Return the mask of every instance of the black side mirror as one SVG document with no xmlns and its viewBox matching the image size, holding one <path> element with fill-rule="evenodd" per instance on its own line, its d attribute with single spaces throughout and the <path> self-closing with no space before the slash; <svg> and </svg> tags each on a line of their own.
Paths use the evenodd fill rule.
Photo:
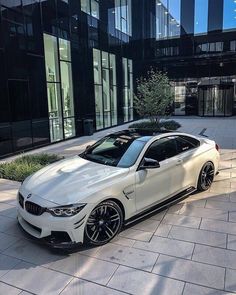
<svg viewBox="0 0 236 295">
<path fill-rule="evenodd" d="M 87 145 L 89 146 L 86 146 L 85 150 L 88 150 L 91 146 L 92 145 Z"/>
<path fill-rule="evenodd" d="M 149 158 L 144 158 L 141 165 L 139 169 L 141 170 L 148 169 L 152 169 L 159 168 L 160 166 L 159 162 L 153 159 Z"/>
</svg>

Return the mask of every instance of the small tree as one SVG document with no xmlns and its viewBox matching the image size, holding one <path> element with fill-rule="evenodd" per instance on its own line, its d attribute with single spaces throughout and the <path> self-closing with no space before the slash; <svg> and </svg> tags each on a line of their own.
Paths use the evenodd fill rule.
<svg viewBox="0 0 236 295">
<path fill-rule="evenodd" d="M 134 97 L 134 106 L 138 114 L 142 117 L 148 117 L 153 122 L 158 123 L 161 117 L 166 116 L 166 110 L 169 108 L 173 101 L 173 94 L 170 83 L 169 79 L 166 73 L 162 73 L 161 71 L 156 71 L 151 68 L 147 73 L 147 78 L 142 77 L 137 80 L 137 96 Z"/>
</svg>

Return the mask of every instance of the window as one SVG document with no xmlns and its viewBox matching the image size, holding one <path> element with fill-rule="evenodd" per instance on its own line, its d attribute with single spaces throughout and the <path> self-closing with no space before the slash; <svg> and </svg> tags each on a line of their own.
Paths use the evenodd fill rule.
<svg viewBox="0 0 236 295">
<path fill-rule="evenodd" d="M 158 56 L 175 56 L 179 55 L 179 47 L 177 46 L 174 47 L 170 46 L 172 47 L 167 47 L 159 48 L 157 49 L 156 54 Z"/>
<path fill-rule="evenodd" d="M 200 141 L 198 139 L 191 137 L 183 135 L 180 135 L 182 136 L 178 136 L 181 138 L 188 142 L 189 142 L 195 147 L 196 147 L 200 146 Z"/>
<path fill-rule="evenodd" d="M 236 41 L 234 40 L 232 41 L 230 41 L 230 51 L 236 51 Z"/>
<path fill-rule="evenodd" d="M 178 153 L 181 153 L 189 150 L 195 148 L 195 146 L 189 141 L 188 141 L 181 137 L 176 137 L 176 141 L 177 145 Z"/>
<path fill-rule="evenodd" d="M 208 0 L 195 0 L 195 5 L 194 24 L 194 34 L 206 34 L 208 29 Z"/>
<path fill-rule="evenodd" d="M 174 100 L 174 104 L 175 108 L 174 109 L 175 115 L 185 115 L 185 109 L 186 91 L 186 85 L 185 87 L 184 83 L 178 82 L 174 82 L 173 84 Z"/>
<path fill-rule="evenodd" d="M 131 59 L 123 58 L 122 57 L 123 75 L 123 108 L 124 118 L 124 122 L 127 122 L 133 120 L 133 62 Z"/>
<path fill-rule="evenodd" d="M 175 137 L 165 137 L 167 138 L 162 138 L 156 141 L 152 144 L 151 145 L 145 155 L 146 158 L 150 158 L 160 162 L 167 159 L 172 157 L 178 154 L 176 142 Z"/>
<path fill-rule="evenodd" d="M 180 35 L 180 0 L 169 0 L 169 5 L 168 24 L 168 37 L 170 38 L 175 37 L 179 37 Z"/>
<path fill-rule="evenodd" d="M 50 137 L 52 142 L 75 136 L 74 102 L 72 78 L 71 57 L 70 43 L 69 41 L 46 34 L 44 34 L 45 63 L 46 69 L 47 91 L 50 126 Z"/>
<path fill-rule="evenodd" d="M 236 13 L 235 15 L 236 7 L 236 1 L 232 0 L 224 0 L 223 18 L 223 30 L 236 29 Z"/>
<path fill-rule="evenodd" d="M 115 28 L 124 33 L 130 36 L 132 36 L 132 17 L 131 4 L 131 0 L 115 0 Z"/>
<path fill-rule="evenodd" d="M 156 0 L 156 39 L 172 38 L 181 36 L 180 35 L 180 0 Z"/>
<path fill-rule="evenodd" d="M 80 156 L 91 161 L 100 163 L 106 165 L 126 168 L 132 166 L 136 161 L 146 143 L 146 141 L 139 140 L 139 139 L 131 134 L 117 134 L 119 133 L 106 137 L 102 139 L 89 148 L 83 153 Z"/>
<path fill-rule="evenodd" d="M 93 49 L 93 56 L 94 78 L 95 104 L 96 118 L 96 128 L 97 130 L 115 125 L 117 125 L 117 96 L 116 73 L 116 58 L 114 54 L 110 54 L 104 51 Z"/>
<path fill-rule="evenodd" d="M 99 0 L 81 0 L 81 10 L 86 13 L 98 19 L 99 19 Z"/>
<path fill-rule="evenodd" d="M 197 44 L 195 47 L 195 52 L 199 54 L 205 54 L 209 52 L 222 52 L 223 50 L 223 42 L 213 42 L 211 43 L 207 43 Z"/>
</svg>

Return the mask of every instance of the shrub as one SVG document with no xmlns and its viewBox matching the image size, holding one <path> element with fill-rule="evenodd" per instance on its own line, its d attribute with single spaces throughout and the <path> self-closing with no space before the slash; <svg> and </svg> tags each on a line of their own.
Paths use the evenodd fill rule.
<svg viewBox="0 0 236 295">
<path fill-rule="evenodd" d="M 59 160 L 62 159 L 62 158 L 54 154 L 37 154 L 33 155 L 29 155 L 23 156 L 11 162 L 7 163 L 0 164 L 0 178 L 3 178 L 21 182 L 27 177 L 33 173 L 39 170 L 45 166 L 49 164 Z"/>
<path fill-rule="evenodd" d="M 164 129 L 169 130 L 176 130 L 182 126 L 177 122 L 173 120 L 168 120 L 159 122 L 155 122 L 146 120 L 146 121 L 139 122 L 131 124 L 129 127 L 130 128 L 139 129 L 143 129 L 153 131 L 159 131 Z"/>
<path fill-rule="evenodd" d="M 176 130 L 180 128 L 181 126 L 182 125 L 174 120 L 165 120 L 167 121 L 162 121 L 159 123 L 160 127 L 162 127 L 168 130 Z"/>
<path fill-rule="evenodd" d="M 154 131 L 160 130 L 160 126 L 158 122 L 148 121 L 141 121 L 143 122 L 134 123 L 128 126 L 130 127 L 128 128 L 141 129 L 155 130 Z"/>
</svg>

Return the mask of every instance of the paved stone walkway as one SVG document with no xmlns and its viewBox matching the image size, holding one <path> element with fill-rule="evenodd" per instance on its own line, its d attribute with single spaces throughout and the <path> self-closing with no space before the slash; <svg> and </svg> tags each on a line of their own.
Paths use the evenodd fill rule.
<svg viewBox="0 0 236 295">
<path fill-rule="evenodd" d="M 220 172 L 209 191 L 193 195 L 167 210 L 146 219 L 121 232 L 119 236 L 110 243 L 104 246 L 91 249 L 85 249 L 69 255 L 52 252 L 48 249 L 26 239 L 17 225 L 16 220 L 16 193 L 20 183 L 0 179 L 0 295 L 30 294 L 53 295 L 119 295 L 123 294 L 154 295 L 226 295 L 236 294 L 236 135 L 236 119 L 195 119 L 181 118 L 182 130 L 197 134 L 205 128 L 205 135 L 215 139 L 222 146 L 221 155 Z M 77 139 L 71 144 L 67 143 L 60 144 L 60 153 L 69 148 L 76 149 L 76 154 L 80 148 L 76 146 Z"/>
</svg>

